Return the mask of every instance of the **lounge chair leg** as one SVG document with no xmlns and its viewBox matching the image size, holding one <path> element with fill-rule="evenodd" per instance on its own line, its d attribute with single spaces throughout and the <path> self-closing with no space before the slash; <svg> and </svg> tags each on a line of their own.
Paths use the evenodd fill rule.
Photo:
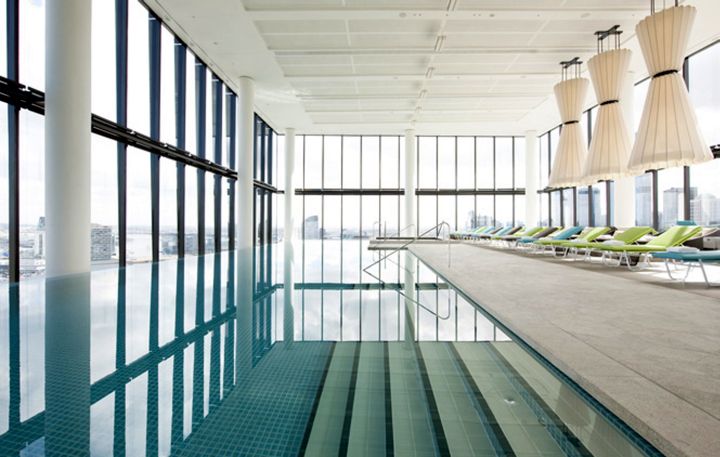
<svg viewBox="0 0 720 457">
<path fill-rule="evenodd" d="M 702 272 L 706 286 L 706 288 L 710 288 L 710 284 L 705 270 L 704 265 L 700 259 L 698 262 L 698 264 Z"/>
</svg>

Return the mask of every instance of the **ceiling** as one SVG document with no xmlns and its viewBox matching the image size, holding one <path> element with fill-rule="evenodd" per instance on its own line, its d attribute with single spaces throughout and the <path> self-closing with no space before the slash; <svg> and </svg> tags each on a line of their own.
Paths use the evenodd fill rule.
<svg viewBox="0 0 720 457">
<path fill-rule="evenodd" d="M 557 123 L 551 93 L 560 76 L 558 62 L 578 56 L 585 60 L 596 52 L 594 32 L 620 24 L 624 43 L 634 41 L 634 25 L 649 12 L 649 0 L 221 0 L 147 0 L 148 4 L 228 82 L 247 74 L 256 80 L 256 108 L 278 129 L 292 126 L 305 133 L 399 133 L 414 126 L 420 133 L 519 133 L 549 119 Z"/>
</svg>

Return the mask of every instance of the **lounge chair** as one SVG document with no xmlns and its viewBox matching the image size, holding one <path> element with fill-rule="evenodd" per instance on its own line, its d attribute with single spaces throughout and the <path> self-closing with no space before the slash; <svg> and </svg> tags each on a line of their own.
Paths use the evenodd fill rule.
<svg viewBox="0 0 720 457">
<path fill-rule="evenodd" d="M 507 227 L 503 227 L 499 230 L 493 233 L 484 233 L 477 236 L 477 238 L 484 239 L 489 239 L 501 236 L 509 235 L 516 228 L 512 226 L 505 226 Z"/>
<path fill-rule="evenodd" d="M 609 244 L 613 244 L 619 246 L 632 245 L 645 236 L 654 232 L 653 227 L 643 226 L 638 227 L 631 227 L 621 231 L 615 231 L 612 239 L 607 241 L 599 242 L 595 240 L 609 231 L 609 228 L 599 228 L 598 233 L 593 233 L 593 238 L 588 240 L 571 240 L 560 244 L 560 247 L 567 249 L 566 253 L 574 254 L 578 254 L 580 250 L 584 251 L 584 259 L 588 261 L 594 251 L 600 250 Z"/>
<path fill-rule="evenodd" d="M 529 244 L 534 242 L 539 239 L 547 237 L 553 234 L 558 233 L 564 229 L 561 227 L 541 227 L 540 230 L 533 234 L 514 238 L 510 240 L 506 240 L 510 246 L 521 247 Z"/>
<path fill-rule="evenodd" d="M 673 276 L 671 269 L 671 263 L 675 270 L 679 264 L 685 266 L 687 269 L 682 281 L 685 283 L 692 268 L 699 267 L 703 275 L 706 287 L 710 287 L 711 285 L 708 279 L 704 264 L 720 262 L 720 250 L 710 250 L 704 251 L 696 249 L 680 250 L 674 250 L 671 248 L 664 252 L 652 253 L 652 257 L 664 260 L 667 272 L 670 279 L 675 280 L 680 279 Z"/>
<path fill-rule="evenodd" d="M 593 242 L 601 236 L 606 234 L 612 230 L 610 227 L 587 227 L 579 233 L 577 237 L 573 239 L 550 239 L 542 242 L 543 245 L 550 246 L 554 249 L 559 248 L 563 250 L 562 254 L 563 256 L 567 255 L 570 250 L 577 246 Z"/>
<path fill-rule="evenodd" d="M 531 245 L 536 251 L 545 252 L 549 247 L 554 255 L 555 250 L 554 246 L 561 242 L 569 240 L 573 236 L 577 235 L 583 231 L 584 227 L 580 226 L 571 226 L 546 237 L 535 240 Z"/>
<path fill-rule="evenodd" d="M 472 229 L 468 230 L 456 231 L 450 234 L 450 238 L 453 239 L 463 239 L 471 234 L 476 233 L 480 233 L 489 227 L 487 226 L 482 226 Z"/>
<path fill-rule="evenodd" d="M 603 254 L 603 261 L 611 260 L 616 253 L 618 257 L 617 267 L 625 261 L 628 268 L 632 270 L 633 266 L 630 260 L 630 256 L 634 255 L 638 257 L 638 266 L 644 257 L 645 263 L 649 262 L 650 254 L 667 251 L 668 248 L 678 246 L 702 232 L 702 227 L 685 225 L 678 225 L 667 230 L 644 245 L 602 245 L 602 248 L 598 248 Z"/>
<path fill-rule="evenodd" d="M 507 235 L 499 237 L 498 239 L 504 241 L 514 241 L 521 238 L 525 236 L 532 236 L 545 229 L 547 227 L 525 227 L 525 228 L 511 235 Z"/>
</svg>

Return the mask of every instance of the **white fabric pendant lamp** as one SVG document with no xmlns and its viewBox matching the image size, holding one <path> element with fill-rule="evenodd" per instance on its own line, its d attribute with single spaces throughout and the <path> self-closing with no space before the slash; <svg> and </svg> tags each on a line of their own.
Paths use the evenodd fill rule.
<svg viewBox="0 0 720 457">
<path fill-rule="evenodd" d="M 631 138 L 620 103 L 620 94 L 626 78 L 632 54 L 629 49 L 620 49 L 619 35 L 622 33 L 617 25 L 606 31 L 596 32 L 598 39 L 598 54 L 591 58 L 587 64 L 599 107 L 590 145 L 584 173 L 586 184 L 618 179 L 638 174 L 630 171 L 627 166 L 632 147 Z M 613 37 L 615 49 L 603 50 L 604 40 Z M 631 99 L 625 103 L 632 103 Z"/>
<path fill-rule="evenodd" d="M 584 183 L 584 169 L 587 152 L 586 137 L 579 122 L 589 83 L 587 79 L 579 77 L 579 71 L 581 62 L 577 57 L 570 61 L 560 63 L 563 67 L 563 80 L 554 86 L 554 91 L 562 122 L 562 126 L 548 185 L 553 188 L 573 187 Z M 569 68 L 574 68 L 575 74 L 574 78 L 568 78 Z"/>
<path fill-rule="evenodd" d="M 628 165 L 629 170 L 639 172 L 696 164 L 712 160 L 713 156 L 700 130 L 694 110 L 690 102 L 687 88 L 680 73 L 696 11 L 693 6 L 677 6 L 677 0 L 674 6 L 655 13 L 652 1 L 652 14 L 638 23 L 636 27 L 636 32 L 651 79 L 637 135 Z"/>
</svg>

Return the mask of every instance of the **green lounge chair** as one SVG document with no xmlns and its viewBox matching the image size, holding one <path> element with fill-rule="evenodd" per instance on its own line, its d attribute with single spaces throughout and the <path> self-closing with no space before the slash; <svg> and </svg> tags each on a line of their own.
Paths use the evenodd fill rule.
<svg viewBox="0 0 720 457">
<path fill-rule="evenodd" d="M 544 244 L 552 246 L 554 248 L 558 247 L 563 249 L 563 256 L 567 255 L 569 251 L 577 252 L 576 247 L 585 245 L 593 242 L 599 237 L 608 233 L 612 229 L 609 227 L 588 227 L 579 234 L 575 239 L 569 240 L 549 240 L 543 243 Z"/>
<path fill-rule="evenodd" d="M 613 243 L 623 243 L 617 246 L 632 245 L 645 236 L 649 234 L 656 233 L 652 227 L 644 226 L 638 227 L 631 227 L 625 230 L 615 232 L 612 239 Z M 602 232 L 593 238 L 595 239 L 587 241 L 574 240 L 562 243 L 561 247 L 566 248 L 570 254 L 578 254 L 580 250 L 584 250 L 584 260 L 589 260 L 593 252 L 607 246 L 606 242 L 601 242 L 593 241 L 603 234 Z"/>
<path fill-rule="evenodd" d="M 667 230 L 644 245 L 628 245 L 618 246 L 603 244 L 599 249 L 603 254 L 603 262 L 608 263 L 617 253 L 618 259 L 617 266 L 621 265 L 624 260 L 629 269 L 633 269 L 630 259 L 630 255 L 634 255 L 638 256 L 638 265 L 644 257 L 646 263 L 648 263 L 650 254 L 654 253 L 667 251 L 668 248 L 678 246 L 682 244 L 702 232 L 702 227 L 698 226 L 684 225 L 678 225 Z"/>
<path fill-rule="evenodd" d="M 531 237 L 548 227 L 527 227 L 524 229 L 519 231 L 512 235 L 508 235 L 497 238 L 503 241 L 514 241 L 521 238 L 526 236 Z"/>
<path fill-rule="evenodd" d="M 509 245 L 513 245 L 517 248 L 521 248 L 529 245 L 537 240 L 542 238 L 546 238 L 562 232 L 563 227 L 542 227 L 541 230 L 531 235 L 526 235 L 509 241 Z"/>
</svg>

